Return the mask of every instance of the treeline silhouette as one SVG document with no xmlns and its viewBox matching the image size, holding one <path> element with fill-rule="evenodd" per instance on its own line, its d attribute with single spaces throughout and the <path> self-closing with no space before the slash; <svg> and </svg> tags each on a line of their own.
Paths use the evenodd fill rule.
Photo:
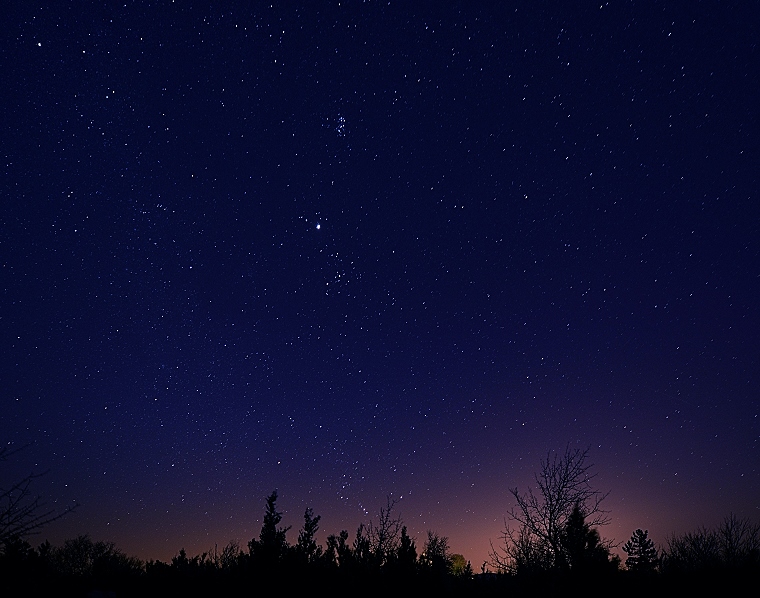
<svg viewBox="0 0 760 598">
<path fill-rule="evenodd" d="M 700 528 L 687 534 L 670 536 L 664 547 L 658 550 L 646 531 L 636 530 L 622 548 L 628 556 L 624 566 L 601 541 L 598 532 L 588 527 L 579 509 L 575 509 L 564 530 L 564 560 L 557 568 L 475 573 L 462 555 L 451 554 L 447 538 L 429 530 L 420 552 L 400 518 L 393 513 L 394 503 L 390 500 L 376 521 L 360 524 L 352 539 L 346 531 L 328 536 L 324 548 L 316 540 L 320 518 L 307 508 L 295 544 L 288 544 L 277 506 L 276 491 L 266 499 L 265 518 L 259 535 L 243 547 L 233 541 L 221 548 L 190 557 L 183 548 L 168 562 L 152 560 L 145 562 L 122 553 L 112 542 L 94 541 L 87 535 L 67 540 L 59 548 L 45 542 L 36 548 L 22 538 L 5 539 L 0 556 L 0 579 L 33 595 L 55 593 L 132 596 L 255 594 L 275 582 L 281 591 L 306 591 L 321 588 L 336 590 L 360 589 L 364 593 L 395 591 L 405 593 L 428 591 L 452 595 L 488 595 L 506 592 L 564 596 L 573 591 L 603 590 L 633 596 L 645 591 L 655 595 L 686 591 L 697 593 L 754 587 L 760 579 L 760 526 L 730 514 L 716 529 Z"/>
<path fill-rule="evenodd" d="M 94 541 L 86 535 L 71 539 L 56 548 L 47 541 L 35 548 L 19 530 L 17 515 L 30 510 L 0 512 L 0 581 L 28 595 L 163 596 L 252 595 L 263 591 L 302 592 L 321 590 L 368 594 L 432 592 L 449 595 L 524 595 L 563 596 L 605 591 L 621 596 L 717 593 L 723 595 L 757 587 L 760 576 L 760 525 L 729 514 L 717 528 L 703 528 L 671 537 L 658 549 L 645 530 L 637 529 L 621 548 L 626 555 L 625 564 L 612 551 L 614 544 L 601 536 L 599 530 L 609 519 L 601 504 L 606 495 L 594 490 L 586 451 L 567 449 L 564 454 L 549 454 L 536 475 L 536 492 L 512 490 L 517 505 L 508 512 L 500 545 L 491 547 L 491 558 L 476 574 L 463 556 L 451 553 L 447 537 L 430 530 L 419 548 L 396 511 L 397 503 L 389 498 L 377 517 L 359 525 L 352 537 L 346 530 L 328 536 L 324 547 L 316 540 L 321 518 L 307 507 L 294 545 L 288 542 L 275 490 L 266 498 L 261 532 L 244 546 L 235 541 L 192 557 L 183 548 L 168 562 L 139 560 L 122 552 L 112 542 Z"/>
<path fill-rule="evenodd" d="M 246 593 L 275 581 L 281 589 L 293 591 L 313 589 L 320 586 L 348 588 L 368 584 L 367 591 L 394 587 L 411 589 L 430 588 L 457 591 L 472 583 L 473 571 L 462 555 L 451 554 L 447 538 L 429 530 L 421 552 L 394 510 L 396 503 L 389 499 L 376 520 L 360 524 L 352 540 L 346 530 L 328 536 L 325 548 L 315 540 L 321 517 L 307 507 L 295 544 L 289 544 L 285 535 L 290 528 L 281 526 L 282 516 L 277 507 L 278 494 L 275 490 L 266 500 L 264 519 L 259 536 L 250 540 L 245 548 L 233 540 L 220 550 L 215 549 L 190 557 L 183 548 L 168 563 L 155 560 L 143 561 L 125 554 L 110 542 L 94 541 L 87 535 L 68 540 L 58 548 L 46 542 L 35 548 L 26 540 L 19 537 L 6 538 L 0 554 L 0 579 L 16 582 L 18 586 L 34 593 L 66 590 L 73 593 L 116 592 L 120 595 L 202 595 L 238 592 Z"/>
</svg>

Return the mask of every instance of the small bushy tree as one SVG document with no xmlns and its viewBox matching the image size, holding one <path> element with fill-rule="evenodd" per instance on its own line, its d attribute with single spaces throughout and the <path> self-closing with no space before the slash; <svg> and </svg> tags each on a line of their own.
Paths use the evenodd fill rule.
<svg viewBox="0 0 760 598">
<path fill-rule="evenodd" d="M 458 577 L 467 578 L 471 578 L 473 575 L 472 567 L 469 561 L 468 562 L 462 554 L 453 554 L 451 557 L 451 573 Z"/>
</svg>

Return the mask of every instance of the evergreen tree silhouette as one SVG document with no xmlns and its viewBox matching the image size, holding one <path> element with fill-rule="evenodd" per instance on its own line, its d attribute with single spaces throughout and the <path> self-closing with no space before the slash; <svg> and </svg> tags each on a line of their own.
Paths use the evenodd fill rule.
<svg viewBox="0 0 760 598">
<path fill-rule="evenodd" d="M 261 567 L 265 570 L 277 567 L 281 562 L 289 547 L 286 538 L 286 534 L 290 527 L 279 527 L 283 515 L 277 510 L 276 503 L 278 496 L 276 489 L 266 500 L 265 514 L 258 540 L 252 539 L 249 543 L 249 550 L 255 566 Z"/>
<path fill-rule="evenodd" d="M 400 572 L 406 575 L 414 573 L 417 560 L 417 555 L 416 546 L 414 540 L 408 535 L 406 526 L 403 526 L 401 531 L 400 542 L 397 554 L 397 564 Z"/>
<path fill-rule="evenodd" d="M 313 563 L 319 559 L 322 555 L 322 547 L 318 545 L 315 539 L 315 535 L 319 528 L 320 515 L 315 517 L 312 508 L 306 508 L 304 515 L 304 523 L 303 527 L 300 531 L 296 547 L 296 551 L 299 556 L 301 561 L 307 563 Z"/>
<path fill-rule="evenodd" d="M 630 539 L 623 545 L 622 549 L 628 556 L 625 562 L 627 568 L 631 571 L 637 573 L 649 573 L 654 572 L 657 566 L 658 555 L 653 541 L 648 536 L 648 530 L 637 529 L 633 533 Z"/>
<path fill-rule="evenodd" d="M 609 548 L 603 543 L 597 530 L 592 528 L 586 521 L 580 505 L 576 504 L 566 522 L 564 532 L 562 536 L 562 565 L 577 573 L 604 568 L 609 562 Z"/>
</svg>

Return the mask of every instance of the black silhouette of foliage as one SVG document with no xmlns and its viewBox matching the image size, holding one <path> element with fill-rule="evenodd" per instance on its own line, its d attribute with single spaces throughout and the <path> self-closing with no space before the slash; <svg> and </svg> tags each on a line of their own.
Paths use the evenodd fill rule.
<svg viewBox="0 0 760 598">
<path fill-rule="evenodd" d="M 265 568 L 278 566 L 288 550 L 286 534 L 290 527 L 280 527 L 279 525 L 282 520 L 282 515 L 277 509 L 276 505 L 278 494 L 275 489 L 266 500 L 265 514 L 258 540 L 252 539 L 248 544 L 250 554 L 255 564 Z"/>
<path fill-rule="evenodd" d="M 0 488 L 0 551 L 7 544 L 15 539 L 23 539 L 40 532 L 42 528 L 53 522 L 58 520 L 77 508 L 77 505 L 70 506 L 61 512 L 48 508 L 39 495 L 32 493 L 32 483 L 45 473 L 31 473 L 24 477 L 7 485 L 3 482 Z M 10 457 L 26 447 L 14 449 L 9 444 L 0 448 L 0 462 L 4 462 Z"/>
<path fill-rule="evenodd" d="M 304 515 L 304 525 L 300 531 L 296 547 L 296 551 L 303 561 L 310 563 L 316 562 L 322 555 L 322 548 L 317 543 L 315 539 L 316 533 L 319 528 L 320 515 L 315 517 L 312 508 L 306 508 Z"/>
<path fill-rule="evenodd" d="M 622 595 L 691 593 L 699 596 L 707 590 L 718 595 L 737 595 L 757 579 L 760 568 L 760 526 L 731 515 L 719 527 L 671 537 L 663 554 L 661 575 L 634 575 L 619 572 L 619 558 L 610 555 L 609 546 L 587 519 L 582 504 L 577 502 L 562 523 L 557 553 L 525 525 L 512 536 L 510 571 L 542 573 L 536 576 L 484 574 L 476 576 L 463 556 L 451 553 L 447 538 L 429 530 L 419 559 L 414 540 L 393 510 L 395 503 L 389 499 L 376 521 L 360 525 L 352 544 L 346 531 L 328 536 L 326 551 L 316 541 L 320 518 L 307 507 L 296 545 L 288 545 L 278 506 L 276 491 L 268 497 L 260 535 L 249 543 L 250 554 L 245 554 L 234 540 L 218 553 L 217 548 L 191 557 L 183 548 L 167 563 L 155 561 L 142 562 L 119 551 L 112 542 L 94 542 L 87 535 L 69 539 L 59 549 L 46 543 L 35 549 L 25 540 L 14 536 L 0 553 L 0 580 L 24 588 L 27 595 L 84 595 L 101 593 L 134 596 L 184 595 L 193 596 L 250 594 L 253 583 L 258 591 L 265 581 L 278 580 L 287 585 L 288 593 L 302 593 L 325 587 L 341 591 L 356 587 L 367 593 L 387 592 L 452 595 L 552 595 L 582 593 L 596 587 Z M 623 549 L 628 555 L 627 566 L 630 572 L 654 570 L 658 555 L 646 531 L 636 530 Z"/>
<path fill-rule="evenodd" d="M 361 522 L 357 529 L 350 557 L 346 563 L 349 568 L 354 567 L 364 569 L 368 569 L 376 565 L 377 563 L 370 539 L 367 532 L 367 527 Z"/>
<path fill-rule="evenodd" d="M 87 535 L 81 535 L 75 538 L 66 540 L 62 546 L 52 551 L 55 568 L 62 575 L 76 577 L 88 577 L 109 578 L 141 574 L 143 570 L 143 563 L 138 559 L 128 556 L 119 550 L 113 542 L 94 541 Z"/>
<path fill-rule="evenodd" d="M 428 568 L 430 572 L 437 576 L 445 576 L 451 572 L 452 564 L 451 555 L 447 537 L 439 535 L 433 531 L 427 530 L 427 537 L 420 560 L 423 565 Z"/>
<path fill-rule="evenodd" d="M 373 557 L 376 564 L 381 566 L 387 563 L 398 552 L 403 524 L 401 517 L 393 514 L 397 501 L 387 496 L 386 508 L 381 508 L 376 524 L 372 519 L 366 527 L 366 534 L 369 545 L 369 551 Z"/>
<path fill-rule="evenodd" d="M 644 574 L 653 572 L 657 569 L 658 557 L 657 550 L 654 543 L 648 536 L 648 530 L 637 529 L 633 533 L 630 539 L 622 546 L 622 550 L 628 555 L 625 562 L 627 569 L 633 572 Z"/>
<path fill-rule="evenodd" d="M 402 526 L 400 540 L 396 557 L 396 565 L 398 570 L 401 574 L 408 575 L 414 573 L 417 561 L 417 552 L 415 542 L 408 534 L 406 526 Z"/>
<path fill-rule="evenodd" d="M 339 535 L 332 534 L 327 537 L 327 546 L 324 557 L 326 562 L 332 566 L 343 567 L 349 567 L 352 560 L 352 551 L 348 541 L 349 535 L 346 530 L 342 530 Z"/>
<path fill-rule="evenodd" d="M 731 513 L 717 529 L 713 530 L 702 527 L 679 536 L 674 535 L 669 538 L 662 555 L 662 569 L 667 572 L 689 572 L 724 569 L 760 569 L 760 525 L 753 523 L 746 519 L 740 519 Z"/>
<path fill-rule="evenodd" d="M 542 460 L 540 472 L 534 476 L 538 491 L 529 488 L 524 494 L 516 488 L 510 490 L 517 504 L 508 512 L 499 547 L 491 546 L 491 564 L 498 570 L 506 572 L 538 572 L 553 569 L 560 570 L 566 567 L 566 557 L 563 542 L 567 522 L 576 506 L 590 528 L 609 523 L 608 513 L 602 507 L 602 503 L 609 493 L 602 493 L 593 487 L 592 482 L 596 474 L 591 473 L 593 465 L 588 463 L 588 450 L 572 449 L 568 446 L 563 454 L 549 453 L 546 460 Z"/>
<path fill-rule="evenodd" d="M 754 523 L 747 519 L 741 519 L 731 513 L 723 521 L 716 531 L 718 546 L 722 560 L 726 563 L 741 567 L 751 566 L 756 568 L 760 563 L 760 524 Z"/>
<path fill-rule="evenodd" d="M 562 538 L 564 566 L 577 573 L 585 573 L 602 570 L 608 566 L 610 561 L 610 554 L 608 545 L 603 542 L 598 531 L 587 524 L 580 506 L 576 504 L 566 522 Z"/>
<path fill-rule="evenodd" d="M 225 571 L 232 571 L 238 567 L 243 560 L 244 554 L 239 544 L 236 540 L 231 540 L 222 550 L 219 560 L 219 567 Z"/>
</svg>

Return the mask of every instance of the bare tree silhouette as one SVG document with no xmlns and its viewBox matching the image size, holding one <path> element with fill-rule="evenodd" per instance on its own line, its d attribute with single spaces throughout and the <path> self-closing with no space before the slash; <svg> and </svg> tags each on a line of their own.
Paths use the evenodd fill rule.
<svg viewBox="0 0 760 598">
<path fill-rule="evenodd" d="M 510 490 L 517 504 L 508 512 L 501 538 L 501 547 L 491 546 L 491 564 L 500 570 L 510 572 L 561 568 L 564 564 L 563 537 L 567 522 L 576 506 L 589 527 L 603 525 L 609 522 L 608 512 L 602 508 L 602 501 L 610 494 L 598 491 L 591 484 L 596 474 L 591 473 L 593 465 L 588 463 L 588 449 L 572 449 L 568 446 L 563 454 L 548 453 L 546 460 L 542 460 L 540 472 L 535 475 L 537 492 L 530 488 L 523 494 L 516 487 Z"/>
<path fill-rule="evenodd" d="M 63 517 L 75 509 L 78 505 L 71 506 L 60 512 L 48 507 L 39 495 L 33 493 L 31 488 L 34 481 L 48 472 L 31 473 L 16 481 L 12 482 L 7 486 L 0 486 L 0 545 L 4 545 L 15 539 L 22 539 L 39 532 L 45 526 Z M 15 448 L 10 445 L 4 445 L 0 450 L 0 463 L 5 461 L 29 445 Z"/>
<path fill-rule="evenodd" d="M 387 496 L 387 500 L 386 507 L 380 509 L 379 516 L 376 524 L 371 520 L 366 528 L 367 538 L 369 542 L 369 548 L 374 557 L 379 565 L 383 565 L 397 553 L 399 547 L 403 522 L 400 516 L 394 516 L 392 513 L 398 501 Z"/>
</svg>

